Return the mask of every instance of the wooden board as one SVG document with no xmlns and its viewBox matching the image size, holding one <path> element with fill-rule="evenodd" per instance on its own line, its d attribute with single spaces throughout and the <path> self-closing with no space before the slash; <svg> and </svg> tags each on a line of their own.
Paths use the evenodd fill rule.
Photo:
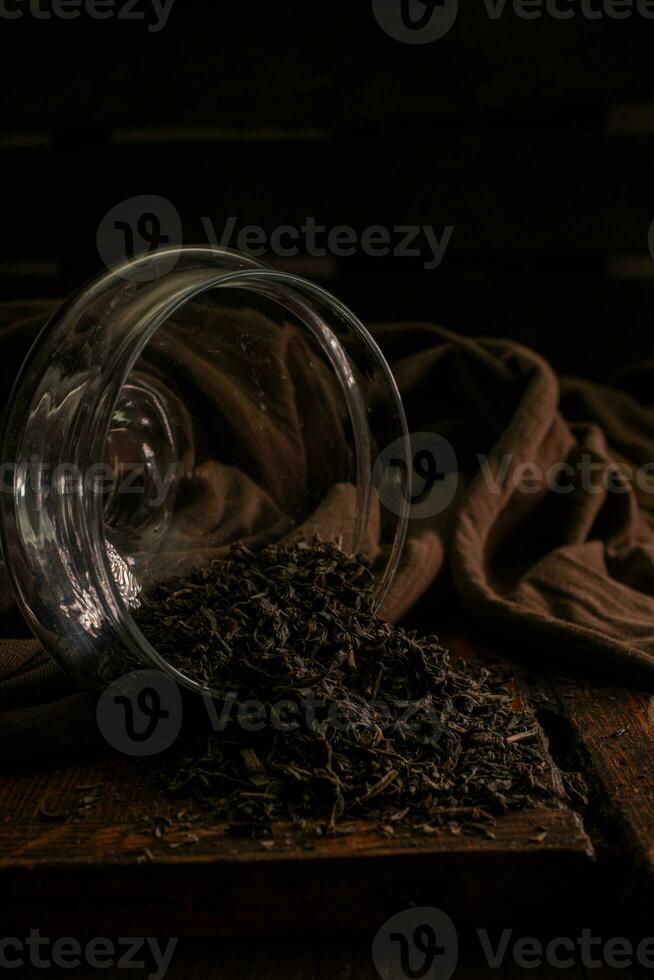
<svg viewBox="0 0 654 980">
<path fill-rule="evenodd" d="M 436 44 L 403 45 L 386 35 L 375 21 L 371 3 L 337 5 L 321 2 L 249 3 L 190 0 L 175 6 L 165 29 L 151 34 L 143 23 L 124 20 L 31 21 L 28 17 L 11 23 L 11 42 L 4 51 L 2 79 L 11 95 L 2 107 L 7 129 L 32 130 L 48 125 L 62 127 L 124 125 L 303 125 L 377 120 L 429 120 L 444 116 L 523 113 L 531 120 L 554 112 L 573 115 L 611 99 L 647 97 L 651 92 L 650 52 L 654 23 L 641 18 L 589 20 L 579 15 L 572 21 L 543 16 L 536 22 L 523 20 L 508 9 L 502 19 L 490 19 L 484 3 L 461 4 L 455 28 Z"/>
<path fill-rule="evenodd" d="M 11 897 L 5 912 L 7 927 L 24 930 L 37 924 L 55 933 L 114 932 L 234 936 L 374 929 L 394 912 L 414 904 L 443 908 L 459 923 L 571 922 L 582 908 L 589 923 L 609 911 L 613 928 L 640 908 L 649 909 L 654 880 L 654 735 L 650 694 L 591 683 L 584 679 L 531 674 L 515 665 L 516 687 L 526 692 L 543 724 L 552 755 L 551 778 L 559 781 L 562 769 L 582 769 L 589 784 L 589 804 L 581 816 L 570 807 L 534 810 L 498 818 L 494 838 L 440 833 L 386 836 L 377 827 L 359 823 L 346 835 L 318 836 L 311 826 L 300 832 L 282 824 L 274 829 L 274 842 L 232 837 L 225 825 L 211 824 L 197 802 L 163 798 L 151 768 L 137 761 L 110 755 L 53 769 L 38 768 L 5 776 L 0 782 L 0 890 Z M 445 637 L 454 655 L 486 657 L 483 642 L 458 635 Z M 614 894 L 620 894 L 622 912 L 615 908 Z"/>
<path fill-rule="evenodd" d="M 372 827 L 360 825 L 348 836 L 318 837 L 309 829 L 299 835 L 282 826 L 275 829 L 275 848 L 267 849 L 261 841 L 229 837 L 224 826 L 208 826 L 196 818 L 198 806 L 164 800 L 137 765 L 114 757 L 97 763 L 5 778 L 0 789 L 0 889 L 12 898 L 5 912 L 17 926 L 36 921 L 53 930 L 92 930 L 100 921 L 108 931 L 241 934 L 371 927 L 408 904 L 446 906 L 451 914 L 497 916 L 514 907 L 536 915 L 562 873 L 570 882 L 569 898 L 592 862 L 592 848 L 578 817 L 569 810 L 534 810 L 499 819 L 494 838 L 453 836 L 445 831 L 438 835 L 388 838 Z M 486 885 L 493 880 L 493 904 L 489 910 Z M 98 797 L 86 810 L 80 800 Z"/>
<path fill-rule="evenodd" d="M 284 825 L 275 826 L 272 841 L 232 837 L 225 825 L 211 824 L 197 801 L 171 800 L 161 794 L 152 765 L 114 755 L 56 769 L 19 772 L 0 780 L 0 890 L 12 897 L 5 912 L 16 930 L 37 923 L 52 931 L 97 932 L 99 922 L 105 932 L 240 935 L 375 928 L 397 910 L 415 904 L 444 908 L 459 921 L 505 922 L 507 916 L 541 920 L 553 911 L 551 900 L 563 875 L 567 886 L 554 910 L 557 916 L 585 901 L 595 872 L 593 848 L 578 815 L 566 806 L 535 809 L 498 818 L 491 837 L 452 832 L 446 828 L 430 834 L 398 828 L 392 837 L 370 824 L 350 825 L 348 834 L 318 835 L 312 826 L 300 831 Z M 558 786 L 561 776 L 553 762 L 550 766 L 551 781 Z M 467 643 L 466 655 L 476 653 Z M 492 881 L 492 903 L 487 891 Z"/>
<path fill-rule="evenodd" d="M 548 707 L 566 721 L 573 748 L 587 775 L 598 811 L 595 818 L 605 829 L 609 845 L 616 849 L 618 857 L 629 871 L 632 890 L 643 891 L 651 897 L 654 892 L 654 699 L 649 692 L 595 684 L 583 679 L 569 680 L 551 677 L 548 684 L 541 679 L 537 684 L 550 700 Z"/>
<path fill-rule="evenodd" d="M 648 915 L 654 893 L 654 698 L 651 690 L 623 687 L 579 673 L 553 674 L 547 672 L 545 662 L 520 658 L 514 666 L 518 684 L 541 724 L 551 757 L 559 770 L 579 775 L 578 787 L 581 799 L 573 789 L 572 798 L 581 811 L 584 828 L 596 847 L 597 867 L 589 900 L 599 915 L 613 922 L 633 923 Z M 469 656 L 472 649 L 481 657 L 486 649 L 484 641 L 472 631 L 462 635 L 460 629 L 447 638 L 453 653 Z M 615 907 L 615 894 L 620 895 L 620 909 Z"/>
<path fill-rule="evenodd" d="M 431 226 L 439 243 L 447 226 L 453 229 L 442 262 L 486 256 L 522 255 L 526 270 L 538 275 L 540 256 L 558 255 L 561 269 L 592 254 L 647 252 L 652 200 L 648 182 L 654 165 L 654 140 L 606 136 L 601 126 L 574 130 L 559 123 L 527 133 L 521 124 L 500 127 L 462 122 L 444 132 L 436 130 L 351 132 L 326 131 L 324 137 L 291 139 L 274 130 L 254 142 L 245 131 L 215 142 L 191 136 L 174 143 L 165 138 L 116 144 L 109 130 L 80 146 L 76 140 L 2 148 L 4 175 L 13 192 L 3 200 L 6 236 L 0 243 L 1 261 L 37 259 L 71 263 L 78 254 L 101 268 L 95 247 L 98 226 L 112 207 L 138 193 L 164 196 L 179 213 L 184 243 L 224 244 L 239 248 L 239 232 L 253 224 L 264 230 L 267 242 L 275 229 L 289 225 L 298 230 L 295 239 L 283 238 L 282 248 L 330 251 L 327 232 L 345 225 L 356 233 L 356 246 L 336 246 L 331 257 L 341 266 L 366 264 L 366 250 L 360 245 L 365 229 L 381 226 L 387 230 L 394 275 L 410 269 L 429 279 L 434 273 L 434 245 L 418 235 L 402 246 L 407 226 Z M 95 179 L 80 193 L 79 159 Z M 301 230 L 309 218 L 323 228 L 312 241 Z M 377 242 L 367 264 L 378 272 L 380 259 Z M 25 213 L 39 214 L 38 242 Z M 180 236 L 162 213 L 162 233 Z M 150 175 L 137 191 L 133 174 Z M 231 218 L 235 229 L 228 240 L 223 240 Z M 413 259 L 404 252 L 417 249 L 421 256 Z M 38 179 L 45 169 L 48 180 Z"/>
</svg>

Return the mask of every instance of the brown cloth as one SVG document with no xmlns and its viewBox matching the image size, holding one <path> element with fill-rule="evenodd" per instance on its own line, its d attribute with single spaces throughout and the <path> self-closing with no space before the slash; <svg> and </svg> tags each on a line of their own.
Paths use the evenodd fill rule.
<svg viewBox="0 0 654 980">
<path fill-rule="evenodd" d="M 437 432 L 451 443 L 456 455 L 459 479 L 454 500 L 439 513 L 412 521 L 401 567 L 382 613 L 393 622 L 403 617 L 420 598 L 427 630 L 438 631 L 442 591 L 453 588 L 465 615 L 529 655 L 555 655 L 559 661 L 584 665 L 589 672 L 610 670 L 616 680 L 654 681 L 654 366 L 641 364 L 608 387 L 578 379 L 557 379 L 549 365 L 534 352 L 504 339 L 467 339 L 426 323 L 381 325 L 373 331 L 393 370 L 404 401 L 410 432 Z M 20 757 L 75 744 L 92 725 L 93 699 L 75 691 L 74 685 L 26 633 L 5 584 L 0 597 L 0 755 Z M 4 304 L 0 309 L 0 359 L 7 392 L 31 340 L 57 304 L 45 302 Z M 338 496 L 330 502 L 338 520 Z M 282 472 L 284 446 L 277 447 Z"/>
</svg>

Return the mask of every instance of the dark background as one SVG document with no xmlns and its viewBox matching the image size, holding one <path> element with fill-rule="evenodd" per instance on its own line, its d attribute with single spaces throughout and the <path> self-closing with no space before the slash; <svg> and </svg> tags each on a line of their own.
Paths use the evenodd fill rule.
<svg viewBox="0 0 654 980">
<path fill-rule="evenodd" d="M 178 209 L 185 243 L 206 242 L 203 215 L 220 228 L 229 216 L 269 231 L 281 224 L 301 225 L 308 214 L 329 227 L 409 224 L 454 225 L 452 239 L 441 267 L 427 272 L 423 258 L 302 258 L 280 263 L 325 284 L 367 321 L 425 318 L 466 333 L 507 335 L 540 349 L 561 369 L 605 377 L 626 361 L 653 356 L 654 263 L 648 249 L 648 232 L 654 217 L 654 19 L 587 19 L 573 0 L 574 18 L 523 20 L 507 5 L 502 18 L 490 20 L 482 0 L 460 0 L 458 19 L 447 37 L 422 45 L 403 44 L 383 33 L 369 3 L 227 3 L 176 0 L 165 29 L 153 34 L 144 20 L 37 20 L 32 14 L 0 22 L 2 233 L 0 237 L 0 299 L 63 296 L 103 267 L 95 244 L 100 221 L 117 203 L 136 195 L 163 195 Z"/>
</svg>

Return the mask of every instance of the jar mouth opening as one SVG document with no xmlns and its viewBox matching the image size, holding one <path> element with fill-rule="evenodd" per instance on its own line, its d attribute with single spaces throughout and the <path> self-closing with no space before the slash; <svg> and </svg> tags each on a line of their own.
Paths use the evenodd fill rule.
<svg viewBox="0 0 654 980">
<path fill-rule="evenodd" d="M 104 389 L 99 413 L 90 410 L 89 417 L 94 419 L 93 431 L 87 433 L 90 458 L 103 459 L 113 414 L 124 386 L 137 361 L 159 329 L 185 306 L 202 295 L 216 290 L 237 288 L 241 291 L 266 297 L 297 316 L 318 344 L 337 379 L 350 417 L 356 465 L 356 517 L 352 551 L 359 551 L 367 530 L 373 490 L 372 482 L 373 450 L 370 441 L 366 407 L 357 379 L 355 367 L 327 319 L 344 324 L 384 370 L 384 377 L 403 436 L 408 441 L 408 433 L 401 399 L 394 379 L 376 343 L 361 322 L 335 297 L 319 286 L 290 274 L 253 262 L 247 267 L 230 271 L 220 270 L 202 283 L 184 284 L 149 314 L 138 333 L 121 351 L 108 388 Z M 207 697 L 218 693 L 182 673 L 157 651 L 141 631 L 116 579 L 105 535 L 105 517 L 101 495 L 91 494 L 85 497 L 82 518 L 86 525 L 85 537 L 94 554 L 93 570 L 98 593 L 115 628 L 138 662 L 144 661 L 170 675 L 183 686 Z M 382 605 L 393 579 L 405 540 L 409 505 L 407 500 L 405 512 L 401 515 L 374 598 L 376 610 Z M 215 258 L 215 250 L 198 250 Z M 172 248 L 156 255 L 165 259 L 166 251 L 178 251 Z M 321 316 L 321 307 L 329 316 Z"/>
</svg>

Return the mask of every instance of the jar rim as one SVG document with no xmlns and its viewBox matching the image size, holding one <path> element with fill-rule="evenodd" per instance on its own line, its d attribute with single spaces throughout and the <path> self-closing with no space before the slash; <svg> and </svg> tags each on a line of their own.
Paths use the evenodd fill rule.
<svg viewBox="0 0 654 980">
<path fill-rule="evenodd" d="M 82 458 L 102 460 L 114 411 L 126 381 L 140 355 L 161 326 L 187 304 L 213 289 L 233 287 L 254 290 L 263 286 L 282 288 L 287 296 L 304 303 L 302 319 L 326 354 L 345 394 L 356 444 L 357 492 L 362 486 L 365 500 L 358 499 L 359 525 L 357 535 L 360 542 L 366 529 L 370 505 L 372 463 L 369 445 L 365 445 L 365 406 L 357 403 L 357 382 L 352 374 L 346 378 L 348 359 L 339 339 L 326 321 L 307 323 L 313 313 L 309 304 L 324 304 L 331 315 L 342 319 L 381 370 L 402 436 L 408 445 L 408 432 L 402 402 L 396 383 L 378 345 L 359 319 L 344 304 L 321 286 L 228 249 L 208 248 L 204 246 L 173 246 L 127 262 L 83 287 L 50 319 L 29 352 L 16 384 L 30 374 L 36 353 L 62 320 L 85 308 L 90 293 L 98 295 L 107 287 L 114 288 L 129 273 L 122 294 L 127 306 L 139 292 L 131 275 L 164 266 L 174 258 L 173 268 L 166 273 L 168 292 L 157 301 L 145 305 L 138 330 L 126 334 L 109 371 L 100 371 L 84 393 L 87 412 L 79 434 Z M 92 558 L 87 569 L 104 614 L 135 656 L 173 675 L 183 685 L 204 694 L 213 693 L 175 669 L 148 641 L 136 624 L 112 568 L 104 530 L 102 502 L 98 494 L 81 494 L 74 498 L 68 520 L 76 521 L 76 533 Z M 375 595 L 375 607 L 379 609 L 393 581 L 407 533 L 409 502 L 402 494 L 403 513 L 398 514 L 395 533 Z M 188 274 L 176 264 L 181 259 L 200 262 L 202 275 Z M 19 594 L 20 586 L 12 574 L 13 586 Z M 7 446 L 7 429 L 3 441 L 3 452 Z M 181 282 L 172 289 L 176 275 Z M 366 460 L 371 473 L 365 473 Z"/>
</svg>

